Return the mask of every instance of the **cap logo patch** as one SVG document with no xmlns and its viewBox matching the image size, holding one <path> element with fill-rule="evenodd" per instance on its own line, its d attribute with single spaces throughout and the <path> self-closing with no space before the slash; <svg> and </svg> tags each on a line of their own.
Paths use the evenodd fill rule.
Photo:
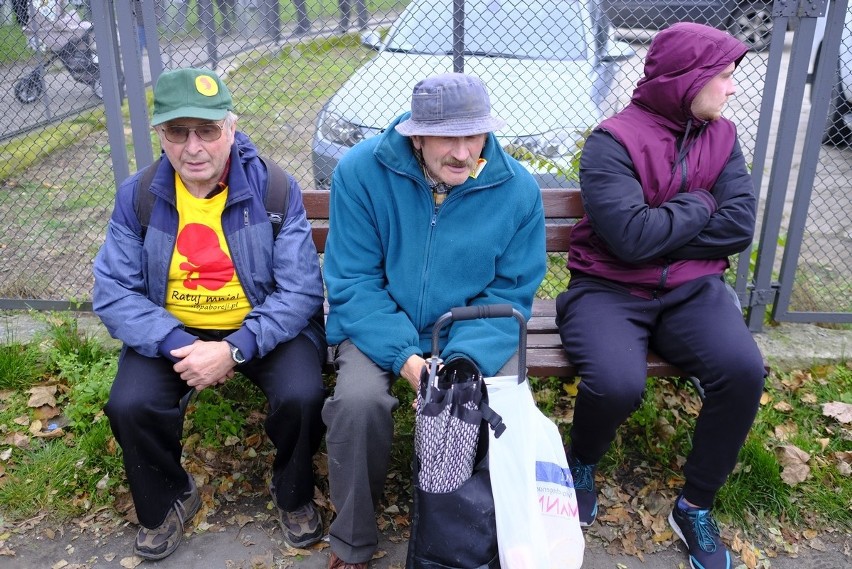
<svg viewBox="0 0 852 569">
<path fill-rule="evenodd" d="M 195 78 L 195 85 L 198 92 L 205 96 L 211 97 L 217 95 L 219 90 L 217 82 L 212 77 L 204 75 L 201 75 Z"/>
</svg>

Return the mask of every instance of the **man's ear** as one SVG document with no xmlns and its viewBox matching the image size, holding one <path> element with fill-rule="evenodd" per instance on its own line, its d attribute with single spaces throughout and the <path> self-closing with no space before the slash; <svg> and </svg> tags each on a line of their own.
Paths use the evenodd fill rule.
<svg viewBox="0 0 852 569">
<path fill-rule="evenodd" d="M 413 146 L 416 150 L 421 150 L 422 145 L 422 141 L 420 136 L 416 135 L 412 135 L 410 138 Z"/>
</svg>

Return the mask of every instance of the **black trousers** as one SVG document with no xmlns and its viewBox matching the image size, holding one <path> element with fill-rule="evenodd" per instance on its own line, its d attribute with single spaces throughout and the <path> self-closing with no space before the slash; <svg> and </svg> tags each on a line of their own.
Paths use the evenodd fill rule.
<svg viewBox="0 0 852 569">
<path fill-rule="evenodd" d="M 147 358 L 126 347 L 121 352 L 117 373 L 105 409 L 113 432 L 122 449 L 126 473 L 140 524 L 148 528 L 155 528 L 164 521 L 169 509 L 188 484 L 187 473 L 180 464 L 183 417 L 178 406 L 180 400 L 190 389 L 172 368 L 172 362 L 165 358 Z M 236 368 L 260 388 L 270 404 L 264 427 L 276 449 L 272 477 L 280 508 L 289 511 L 304 505 L 313 497 L 314 481 L 312 458 L 320 443 L 325 428 L 320 415 L 326 392 L 323 384 L 320 355 L 314 344 L 302 334 L 283 344 L 262 358 L 256 358 Z"/>
<path fill-rule="evenodd" d="M 12 0 L 12 3 L 16 18 L 19 26 L 24 27 L 28 25 L 29 19 L 29 15 L 28 0 Z"/>
<path fill-rule="evenodd" d="M 705 399 L 696 423 L 692 450 L 684 467 L 684 496 L 692 503 L 707 508 L 711 507 L 716 494 L 732 471 L 757 411 L 764 384 L 765 371 L 761 354 L 727 286 L 717 277 L 704 277 L 683 285 L 655 299 L 645 299 L 629 294 L 623 287 L 602 281 L 579 279 L 557 298 L 557 320 L 563 345 L 581 377 L 571 432 L 571 450 L 582 463 L 595 464 L 606 453 L 619 427 L 640 404 L 646 383 L 646 360 L 649 347 L 670 362 L 699 379 L 705 391 Z"/>
</svg>

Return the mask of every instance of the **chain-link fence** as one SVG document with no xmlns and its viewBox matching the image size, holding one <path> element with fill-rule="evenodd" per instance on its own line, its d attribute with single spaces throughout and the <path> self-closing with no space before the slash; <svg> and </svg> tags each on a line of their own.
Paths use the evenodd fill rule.
<svg viewBox="0 0 852 569">
<path fill-rule="evenodd" d="M 752 162 L 758 143 L 758 125 L 773 31 L 789 38 L 793 31 L 773 30 L 772 2 L 720 0 L 689 4 L 647 0 L 466 0 L 243 0 L 115 0 L 114 11 L 130 10 L 136 15 L 134 37 L 118 38 L 120 43 L 133 42 L 147 82 L 155 59 L 166 69 L 190 65 L 218 69 L 233 92 L 240 129 L 308 189 L 327 189 L 332 167 L 353 144 L 380 132 L 392 119 L 407 108 L 413 83 L 430 74 L 461 69 L 485 80 L 496 113 L 509 123 L 497 134 L 502 145 L 526 164 L 542 186 L 575 185 L 577 158 L 586 131 L 624 106 L 642 72 L 644 57 L 655 31 L 679 20 L 699 21 L 729 31 L 753 47 L 737 68 L 738 94 L 730 100 L 726 115 L 736 122 L 748 163 Z M 109 143 L 97 84 L 77 76 L 69 57 L 58 56 L 29 26 L 23 33 L 14 9 L 21 0 L 0 0 L 0 64 L 3 70 L 2 88 L 10 111 L 0 115 L 0 261 L 0 297 L 89 300 L 91 292 L 90 264 L 101 241 L 114 194 Z M 803 259 L 804 272 L 822 277 L 827 269 L 840 278 L 836 286 L 822 287 L 815 303 L 821 307 L 849 306 L 849 151 L 842 139 L 824 149 L 835 161 L 832 179 L 815 183 L 813 203 L 820 217 L 808 224 L 834 234 L 837 249 Z M 37 0 L 29 5 L 29 16 L 64 6 L 84 28 L 89 15 L 87 0 Z M 85 48 L 73 50 L 81 68 L 92 65 Z M 32 87 L 34 73 L 40 77 L 40 90 Z M 833 114 L 843 118 L 845 106 Z"/>
</svg>

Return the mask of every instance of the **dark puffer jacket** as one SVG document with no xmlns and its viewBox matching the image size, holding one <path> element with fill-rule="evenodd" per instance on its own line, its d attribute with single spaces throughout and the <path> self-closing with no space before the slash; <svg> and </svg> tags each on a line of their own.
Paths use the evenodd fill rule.
<svg viewBox="0 0 852 569">
<path fill-rule="evenodd" d="M 691 104 L 703 86 L 732 63 L 740 63 L 748 48 L 725 32 L 694 24 L 679 23 L 659 33 L 647 54 L 644 77 L 640 80 L 626 109 L 604 122 L 588 137 L 581 160 L 580 179 L 586 214 L 572 233 L 569 266 L 575 279 L 589 276 L 611 280 L 629 287 L 636 294 L 648 297 L 705 275 L 721 275 L 728 266 L 727 256 L 743 251 L 751 241 L 755 229 L 756 203 L 752 180 L 739 145 L 734 124 L 723 117 L 706 123 L 692 115 Z"/>
</svg>

